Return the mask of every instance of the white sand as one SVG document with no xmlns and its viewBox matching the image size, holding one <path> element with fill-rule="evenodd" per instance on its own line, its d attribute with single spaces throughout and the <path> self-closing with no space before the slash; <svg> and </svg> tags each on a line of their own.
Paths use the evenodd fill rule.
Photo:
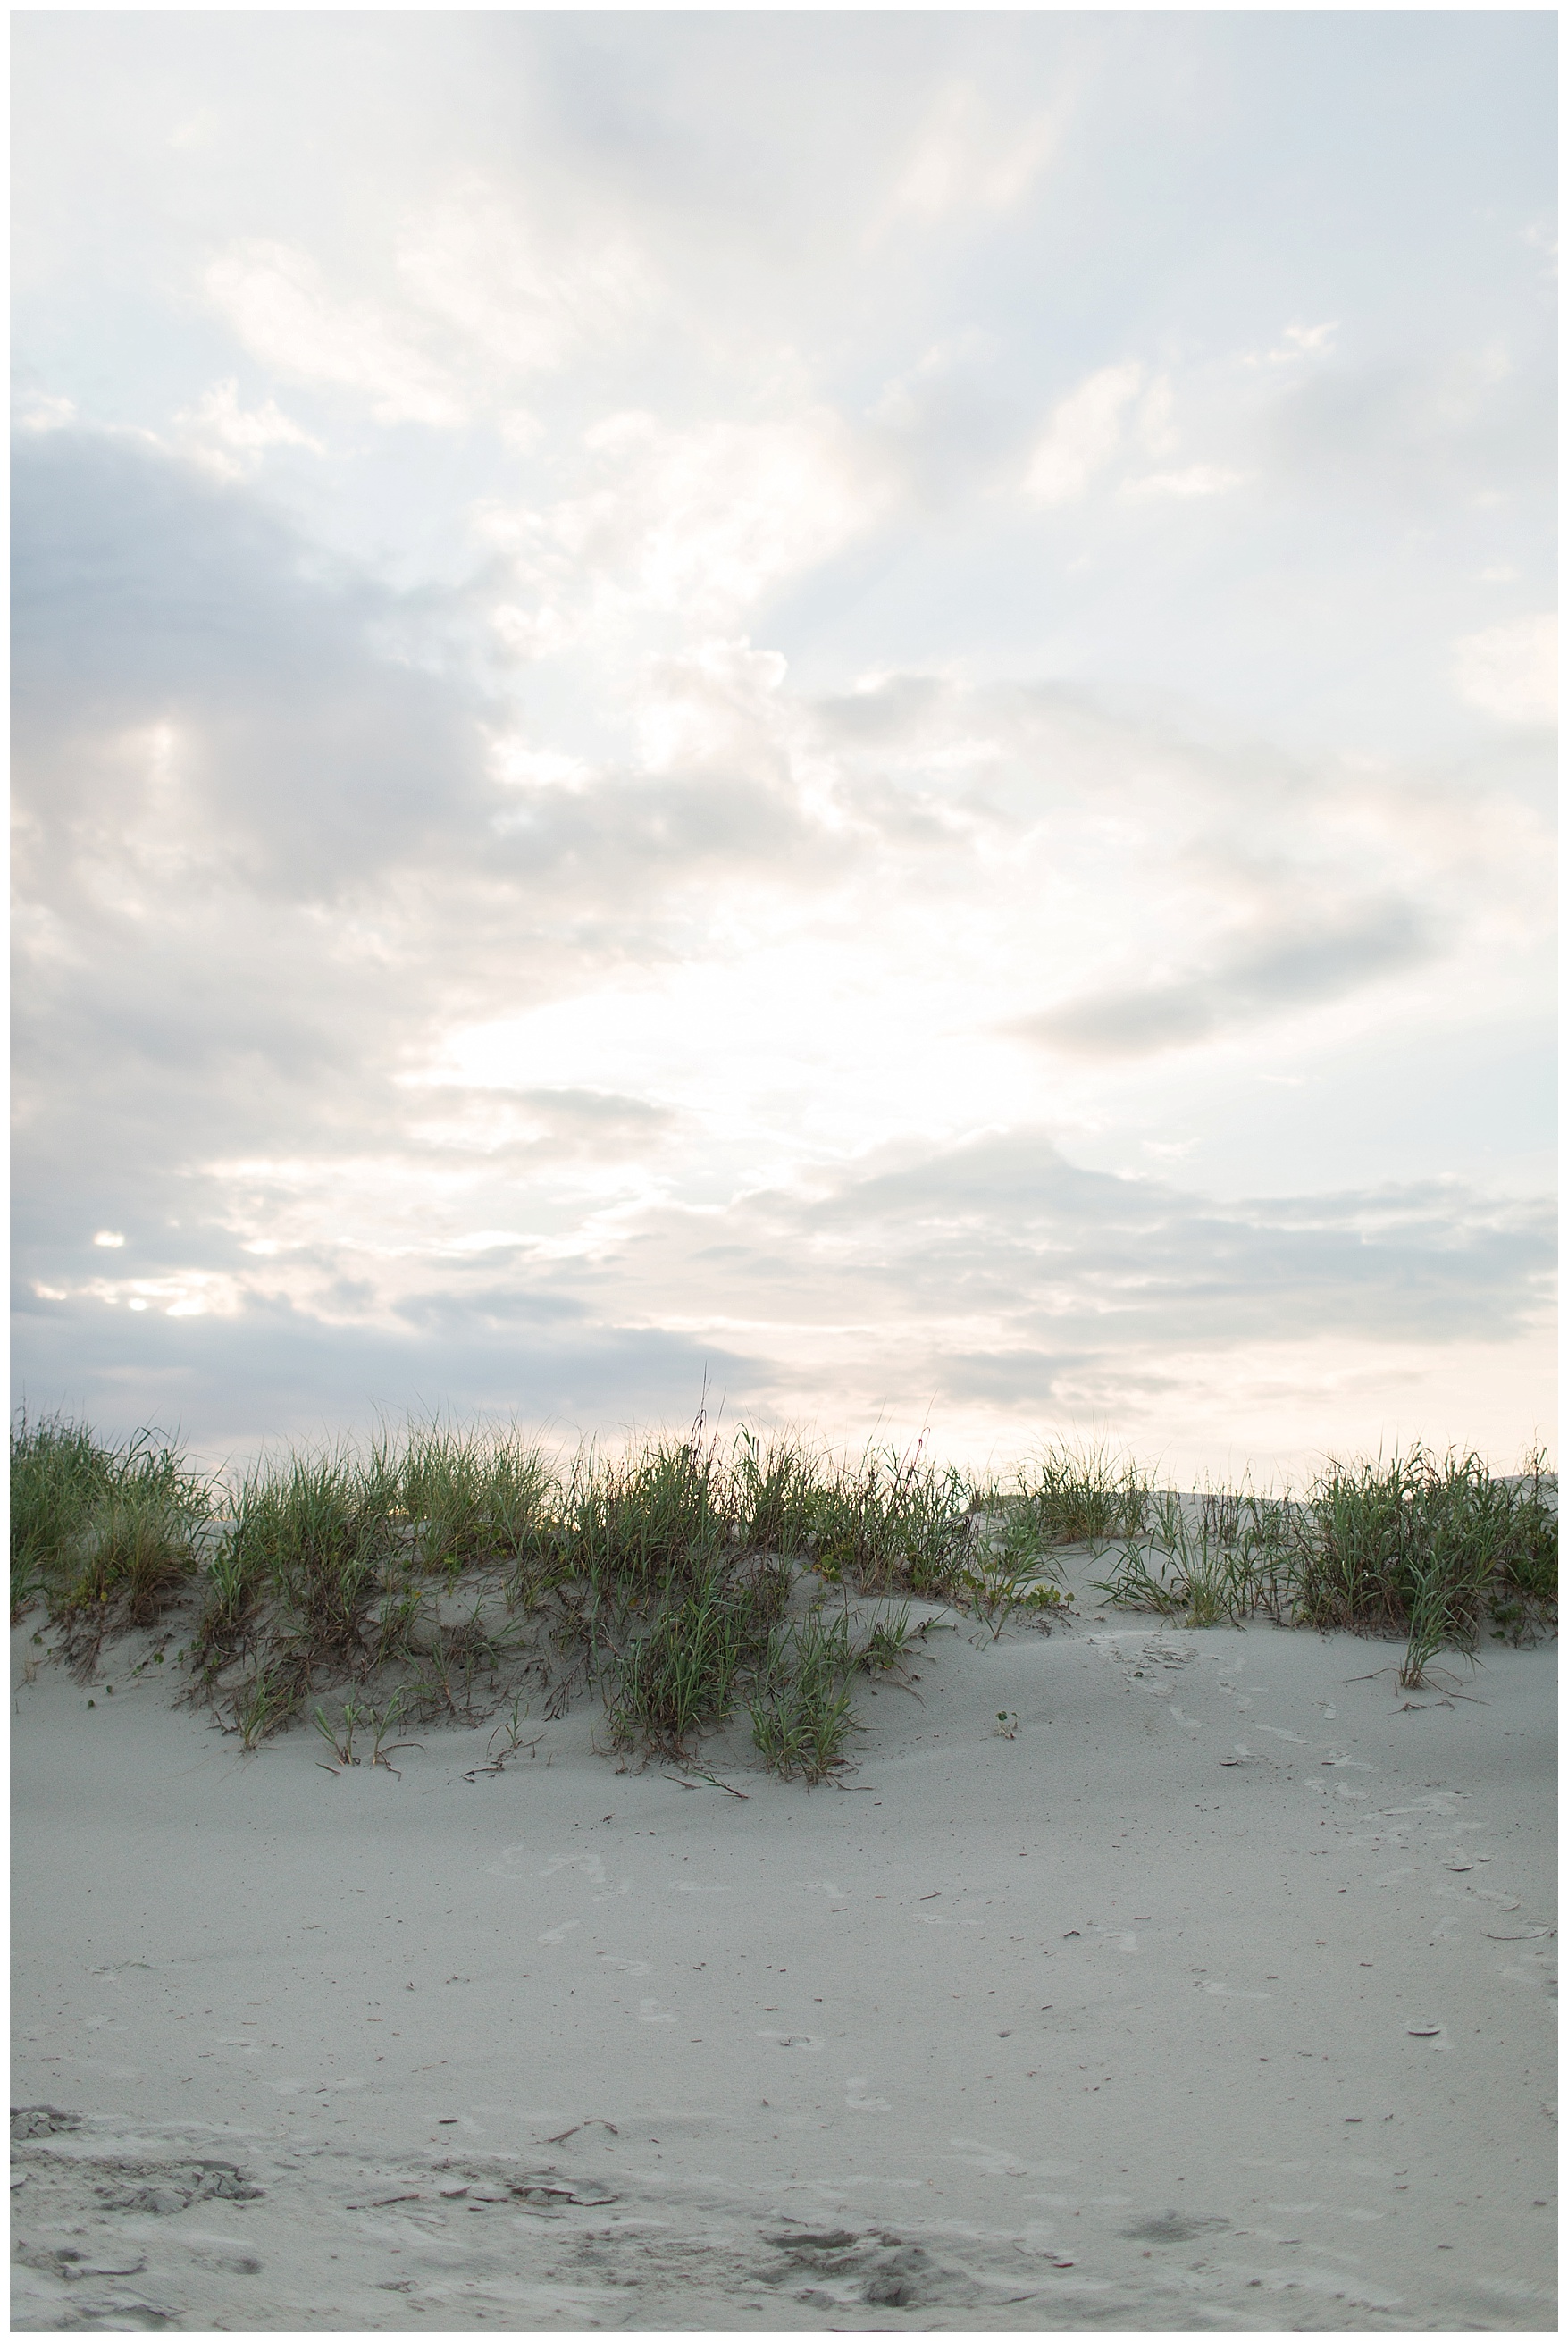
<svg viewBox="0 0 1568 2342">
<path fill-rule="evenodd" d="M 1554 1651 L 1488 1650 L 1453 1702 L 1393 1689 L 1394 1646 L 1263 1628 L 1191 1634 L 1091 1613 L 1074 1629 L 981 1647 L 938 1633 L 911 1689 L 858 1695 L 869 1728 L 845 1787 L 806 1793 L 749 1770 L 740 1734 L 717 1751 L 744 1800 L 655 1771 L 621 1774 L 592 1747 L 594 1709 L 551 1726 L 534 1758 L 469 1782 L 488 1734 L 433 1733 L 402 1774 L 322 1771 L 320 1740 L 299 1729 L 252 1757 L 114 1658 L 91 1696 L 53 1668 L 24 1686 L 25 1638 L 13 1648 L 16 2017 L 13 2101 L 80 2113 L 82 2126 L 16 2147 L 17 2325 L 315 2329 L 1544 2329 L 1553 2326 L 1553 2051 Z"/>
</svg>

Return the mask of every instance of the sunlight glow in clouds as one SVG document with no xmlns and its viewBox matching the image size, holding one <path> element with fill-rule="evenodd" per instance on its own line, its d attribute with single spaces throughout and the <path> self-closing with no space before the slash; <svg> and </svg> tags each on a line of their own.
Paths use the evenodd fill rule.
<svg viewBox="0 0 1568 2342">
<path fill-rule="evenodd" d="M 1421 1436 L 1516 1453 L 1552 1420 L 1553 425 L 1551 21 L 1538 16 L 521 17 L 34 15 L 16 25 L 15 875 L 17 1395 L 117 1428 L 175 1419 L 211 1454 L 426 1405 L 601 1431 L 690 1417 L 699 1396 L 848 1440 L 931 1426 L 944 1453 L 1007 1455 L 1052 1432 L 1096 1430 L 1190 1474 Z"/>
</svg>

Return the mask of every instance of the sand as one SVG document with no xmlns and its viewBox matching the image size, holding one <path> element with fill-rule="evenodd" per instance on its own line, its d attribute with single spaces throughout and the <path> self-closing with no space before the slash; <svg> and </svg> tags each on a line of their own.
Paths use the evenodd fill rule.
<svg viewBox="0 0 1568 2342">
<path fill-rule="evenodd" d="M 714 1784 L 617 1767 L 594 1748 L 591 1707 L 545 1727 L 534 1754 L 472 1778 L 490 1734 L 435 1731 L 388 1770 L 324 1771 L 317 1736 L 299 1729 L 251 1757 L 115 1655 L 91 1692 L 14 1646 L 15 2106 L 13 2169 L 16 2326 L 321 2330 L 1549 2329 L 1554 2317 L 1554 1651 L 1486 1646 L 1483 1667 L 1453 1666 L 1447 1696 L 1399 1694 L 1394 1646 L 1270 1628 L 1187 1632 L 1087 1607 L 1075 1626 L 981 1646 L 972 1626 L 934 1631 L 909 1686 L 859 1695 L 867 1729 L 844 1784 L 808 1793 L 751 1770 L 742 1734 L 713 1746 Z"/>
</svg>

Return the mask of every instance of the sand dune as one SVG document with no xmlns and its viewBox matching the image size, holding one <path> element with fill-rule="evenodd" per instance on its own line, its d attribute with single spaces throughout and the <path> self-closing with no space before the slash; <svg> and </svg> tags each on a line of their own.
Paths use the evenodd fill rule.
<svg viewBox="0 0 1568 2342">
<path fill-rule="evenodd" d="M 1395 1690 L 1396 1646 L 1263 1627 L 1190 1633 L 1086 1607 L 1075 1626 L 985 1642 L 944 1613 L 908 1684 L 858 1695 L 867 1728 L 843 1783 L 809 1793 L 756 1772 L 740 1733 L 710 1746 L 712 1781 L 622 1770 L 594 1748 L 591 1709 L 544 1726 L 534 1755 L 484 1773 L 487 1733 L 434 1733 L 388 1770 L 324 1771 L 317 1736 L 298 1730 L 251 1756 L 124 1665 L 88 1692 L 14 1646 L 15 2325 L 332 2329 L 1545 2329 L 1553 2327 L 1554 1652 L 1488 1646 L 1481 1671 L 1455 1664 L 1449 1695 Z"/>
</svg>

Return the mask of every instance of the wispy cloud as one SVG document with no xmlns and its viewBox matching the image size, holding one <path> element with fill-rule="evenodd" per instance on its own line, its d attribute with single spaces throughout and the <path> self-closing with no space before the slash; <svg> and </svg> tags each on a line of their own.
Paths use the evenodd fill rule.
<svg viewBox="0 0 1568 2342">
<path fill-rule="evenodd" d="M 1144 384 L 1144 370 L 1139 363 L 1128 362 L 1099 370 L 1055 405 L 1031 457 L 1024 480 L 1024 495 L 1046 505 L 1068 503 L 1083 495 L 1122 449 L 1128 413 Z"/>
<path fill-rule="evenodd" d="M 874 251 L 901 221 L 930 225 L 966 210 L 1004 215 L 1027 195 L 1057 151 L 1074 108 L 1077 91 L 1070 85 L 1060 89 L 1051 103 L 1009 121 L 971 82 L 959 80 L 941 92 L 902 163 L 893 186 L 875 215 L 866 241 Z"/>
<path fill-rule="evenodd" d="M 499 604 L 495 621 L 504 639 L 526 655 L 542 656 L 574 645 L 616 613 L 639 609 L 676 612 L 699 628 L 736 626 L 768 593 L 831 558 L 875 524 L 890 507 L 894 485 L 871 449 L 828 407 L 815 407 L 765 422 L 717 422 L 674 431 L 643 410 L 617 413 L 592 425 L 582 443 L 590 485 L 544 510 L 492 506 L 481 515 L 483 536 L 507 555 L 515 581 L 530 598 Z"/>
<path fill-rule="evenodd" d="M 1200 464 L 1126 479 L 1122 485 L 1121 494 L 1129 497 L 1162 496 L 1186 499 L 1223 495 L 1243 484 L 1245 475 L 1220 465 Z"/>
<path fill-rule="evenodd" d="M 457 375 L 421 349 L 383 303 L 335 295 L 310 254 L 272 240 L 254 239 L 231 247 L 207 267 L 207 294 L 249 352 L 286 378 L 355 393 L 365 401 L 374 418 L 385 424 L 414 422 L 449 431 L 466 422 L 472 403 Z"/>
<path fill-rule="evenodd" d="M 238 381 L 231 376 L 213 385 L 193 406 L 179 411 L 175 417 L 175 427 L 192 457 L 226 479 L 242 479 L 253 475 L 269 448 L 296 445 L 319 455 L 325 453 L 323 443 L 289 418 L 270 397 L 258 407 L 247 409 L 241 405 Z"/>
<path fill-rule="evenodd" d="M 1161 980 L 1083 996 L 1019 1025 L 1021 1033 L 1056 1047 L 1094 1055 L 1138 1056 L 1203 1042 L 1283 1014 L 1342 998 L 1372 980 L 1417 967 L 1439 948 L 1436 934 L 1408 905 L 1392 902 L 1326 918 L 1318 926 L 1273 933 L 1266 941 L 1251 940 L 1208 962 Z"/>
</svg>

